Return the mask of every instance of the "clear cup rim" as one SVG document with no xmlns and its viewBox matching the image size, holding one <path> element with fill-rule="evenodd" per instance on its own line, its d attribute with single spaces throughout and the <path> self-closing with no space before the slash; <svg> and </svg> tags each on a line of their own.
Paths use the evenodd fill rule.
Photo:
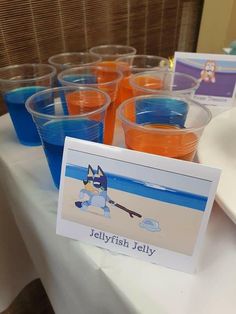
<svg viewBox="0 0 236 314">
<path fill-rule="evenodd" d="M 74 56 L 83 56 L 87 55 L 85 56 L 90 56 L 94 57 L 95 55 L 90 53 L 91 52 L 62 52 L 64 53 L 60 53 L 49 57 L 48 59 L 48 63 L 49 63 L 55 66 L 59 66 L 63 64 L 55 62 L 54 63 L 53 59 L 58 57 L 69 56 L 73 55 Z M 102 61 L 102 58 L 97 55 L 96 56 L 99 59 L 93 62 L 98 62 Z M 88 63 L 84 63 L 81 65 L 86 65 L 91 64 L 90 62 Z M 77 64 L 76 66 L 78 66 Z"/>
<path fill-rule="evenodd" d="M 195 132 L 202 129 L 211 121 L 212 117 L 211 111 L 203 105 L 193 100 L 189 97 L 185 97 L 178 95 L 180 94 L 168 93 L 160 93 L 162 94 L 150 95 L 144 95 L 133 97 L 125 101 L 118 107 L 117 111 L 118 117 L 121 122 L 124 122 L 130 126 L 133 127 L 137 128 L 141 130 L 150 132 L 151 133 L 157 133 L 155 132 L 162 133 L 172 134 L 181 133 L 186 133 Z M 208 116 L 208 118 L 206 122 L 201 125 L 197 127 L 192 127 L 177 129 L 172 129 L 154 128 L 150 127 L 146 128 L 145 125 L 138 124 L 129 120 L 128 119 L 124 117 L 123 112 L 124 108 L 128 103 L 132 103 L 137 100 L 148 99 L 152 98 L 150 99 L 161 98 L 159 99 L 164 98 L 180 100 L 186 102 L 188 105 L 192 104 L 195 106 L 199 107 L 204 111 L 205 111 Z"/>
<path fill-rule="evenodd" d="M 66 85 L 67 87 L 68 85 L 75 86 L 90 86 L 95 88 L 97 86 L 105 86 L 117 83 L 123 78 L 123 75 L 121 71 L 119 70 L 112 70 L 105 66 L 99 66 L 93 65 L 95 66 L 89 66 L 75 67 L 68 69 L 64 70 L 57 75 L 59 82 Z M 108 82 L 100 83 L 91 83 L 85 84 L 73 82 L 69 82 L 62 79 L 61 77 L 67 73 L 65 72 L 78 71 L 76 70 L 81 70 L 83 69 L 99 69 L 104 70 L 107 72 L 114 73 L 115 71 L 118 75 L 118 77 L 114 80 Z"/>
<path fill-rule="evenodd" d="M 154 89 L 143 87 L 139 85 L 135 82 L 136 77 L 141 76 L 149 76 L 154 77 L 158 74 L 156 73 L 166 73 L 167 75 L 178 76 L 183 76 L 187 78 L 190 78 L 194 83 L 195 81 L 196 85 L 194 88 L 189 88 L 180 90 L 176 90 L 173 92 L 178 94 L 185 93 L 190 93 L 195 90 L 199 87 L 200 83 L 196 78 L 188 74 L 183 73 L 179 72 L 175 72 L 159 69 L 155 69 L 157 70 L 151 70 L 138 73 L 131 75 L 129 79 L 129 82 L 132 87 L 140 90 L 144 92 L 149 92 L 153 94 L 154 93 L 159 91 L 156 89 Z M 166 91 L 164 90 L 159 90 L 162 91 Z"/>
<path fill-rule="evenodd" d="M 98 89 L 90 87 L 70 86 L 66 86 L 62 87 L 59 87 L 49 88 L 42 91 L 37 92 L 31 96 L 26 100 L 25 106 L 27 110 L 31 115 L 42 118 L 47 118 L 51 120 L 63 120 L 61 119 L 68 120 L 82 118 L 101 113 L 107 109 L 111 102 L 111 100 L 110 96 L 106 93 Z M 38 97 L 42 95 L 56 92 L 65 91 L 63 90 L 80 91 L 84 91 L 88 90 L 95 91 L 103 95 L 104 97 L 104 105 L 103 105 L 99 108 L 90 112 L 74 115 L 58 115 L 56 116 L 37 112 L 30 107 L 31 102 L 35 99 L 34 98 Z"/>
<path fill-rule="evenodd" d="M 122 56 L 116 59 L 117 63 L 118 61 L 122 61 L 122 59 L 128 58 L 132 59 L 130 58 L 140 58 L 153 59 L 157 59 L 166 61 L 168 65 L 170 64 L 169 60 L 166 58 L 161 56 L 153 55 L 137 54 L 132 55 Z"/>
<path fill-rule="evenodd" d="M 115 60 L 119 67 L 119 62 L 124 62 L 125 64 L 125 59 L 139 59 L 143 58 L 150 59 L 155 59 L 161 61 L 159 62 L 164 61 L 166 62 L 166 66 L 163 67 L 163 68 L 157 65 L 152 67 L 148 71 L 160 70 L 161 71 L 167 71 L 170 65 L 170 63 L 168 59 L 164 57 L 153 55 L 149 55 L 139 54 L 141 55 L 134 54 L 136 55 L 132 55 L 122 56 L 120 57 Z M 147 68 L 145 67 L 132 67 L 132 65 L 130 65 L 131 69 L 131 71 L 138 71 L 138 73 L 145 72 L 147 72 Z"/>
<path fill-rule="evenodd" d="M 90 53 L 101 56 L 103 58 L 107 56 L 110 57 L 112 56 L 117 57 L 116 59 L 122 56 L 135 55 L 137 51 L 137 49 L 133 47 L 128 45 L 110 44 L 103 44 L 105 45 L 100 45 L 92 47 L 89 50 Z M 130 49 L 130 52 L 119 54 L 116 55 L 107 53 L 100 53 L 92 51 L 99 48 L 103 49 L 106 48 L 126 48 Z"/>
<path fill-rule="evenodd" d="M 11 65 L 4 67 L 0 68 L 0 74 L 1 76 L 1 72 L 12 69 L 16 68 L 30 67 L 42 67 L 42 66 L 46 68 L 46 67 L 51 69 L 51 72 L 47 74 L 41 75 L 41 76 L 24 79 L 5 79 L 0 77 L 0 82 L 10 83 L 15 84 L 13 83 L 25 82 L 25 83 L 29 82 L 33 82 L 44 79 L 50 77 L 52 77 L 56 75 L 56 68 L 53 66 L 49 64 L 39 63 L 35 63 L 29 64 L 31 63 L 24 63 L 26 64 L 21 64 Z"/>
</svg>

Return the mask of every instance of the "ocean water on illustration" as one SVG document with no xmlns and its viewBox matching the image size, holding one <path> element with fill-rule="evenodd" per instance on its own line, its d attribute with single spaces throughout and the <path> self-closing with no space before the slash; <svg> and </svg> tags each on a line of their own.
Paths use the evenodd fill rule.
<svg viewBox="0 0 236 314">
<path fill-rule="evenodd" d="M 159 201 L 166 203 L 187 207 L 192 209 L 204 212 L 206 207 L 207 200 L 208 200 L 207 196 L 184 191 L 165 186 L 161 186 L 155 183 L 143 181 L 129 177 L 123 176 L 105 171 L 102 171 L 105 173 L 107 181 L 107 190 L 111 189 L 121 191 L 142 197 Z M 65 176 L 68 177 L 73 178 L 81 181 L 86 180 L 88 173 L 88 168 L 70 164 L 67 164 Z M 110 200 L 109 203 L 114 205 L 116 200 Z M 131 215 L 132 218 L 132 212 Z"/>
</svg>

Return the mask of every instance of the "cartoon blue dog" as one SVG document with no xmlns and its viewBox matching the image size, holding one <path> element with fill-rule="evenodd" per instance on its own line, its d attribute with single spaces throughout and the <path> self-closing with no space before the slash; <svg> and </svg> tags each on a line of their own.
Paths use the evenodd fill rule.
<svg viewBox="0 0 236 314">
<path fill-rule="evenodd" d="M 79 201 L 75 202 L 75 205 L 81 209 L 81 210 L 86 211 L 90 205 L 93 206 L 99 207 L 99 208 L 103 209 L 105 217 L 110 218 L 110 210 L 108 206 L 107 207 L 107 203 L 110 199 L 108 195 L 107 194 L 107 180 L 106 176 L 100 166 L 99 165 L 96 172 L 94 172 L 94 171 L 90 165 L 88 167 L 87 180 L 83 180 L 84 186 L 84 187 L 80 192 L 80 199 L 84 199 L 87 195 L 88 199 L 89 200 L 83 201 Z"/>
<path fill-rule="evenodd" d="M 103 209 L 103 213 L 105 218 L 110 218 L 110 210 L 106 203 L 108 203 L 128 213 L 132 219 L 135 216 L 141 218 L 142 216 L 138 213 L 125 207 L 121 204 L 117 203 L 110 198 L 107 193 L 107 178 L 105 174 L 100 166 L 97 167 L 96 173 L 91 166 L 92 165 L 88 165 L 87 177 L 86 180 L 83 180 L 84 188 L 80 190 L 80 194 L 79 196 L 80 200 L 75 202 L 75 205 L 83 211 L 87 211 L 89 206 L 94 206 Z M 82 201 L 84 198 L 87 200 Z"/>
</svg>

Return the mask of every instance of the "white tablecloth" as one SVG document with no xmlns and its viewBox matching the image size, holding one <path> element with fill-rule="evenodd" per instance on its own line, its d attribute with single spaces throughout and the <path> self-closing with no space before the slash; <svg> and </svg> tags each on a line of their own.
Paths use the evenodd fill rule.
<svg viewBox="0 0 236 314">
<path fill-rule="evenodd" d="M 0 117 L 0 190 L 5 199 L 1 204 L 0 223 L 0 311 L 9 304 L 17 292 L 28 282 L 39 275 L 47 292 L 56 314 L 111 314 L 132 313 L 155 314 L 220 314 L 224 313 L 231 314 L 236 313 L 236 227 L 216 204 L 213 209 L 199 263 L 198 272 L 192 275 L 172 270 L 122 255 L 118 255 L 102 249 L 84 244 L 80 242 L 55 235 L 58 191 L 54 188 L 43 152 L 41 147 L 26 147 L 19 144 L 16 138 L 8 115 Z M 13 292 L 8 282 L 15 285 Z M 24 244 L 20 238 L 19 231 L 23 239 Z M 11 212 L 14 216 L 15 220 L 11 217 Z M 32 267 L 31 258 L 35 268 Z"/>
</svg>

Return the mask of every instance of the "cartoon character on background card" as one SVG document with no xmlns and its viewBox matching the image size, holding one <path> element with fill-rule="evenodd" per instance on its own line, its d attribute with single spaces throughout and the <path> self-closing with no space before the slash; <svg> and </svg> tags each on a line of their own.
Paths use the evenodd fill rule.
<svg viewBox="0 0 236 314">
<path fill-rule="evenodd" d="M 202 71 L 201 72 L 201 76 L 200 81 L 215 83 L 216 79 L 215 77 L 216 67 L 216 63 L 213 61 L 208 60 L 204 65 L 204 67 Z"/>
<path fill-rule="evenodd" d="M 95 172 L 91 166 L 92 165 L 88 165 L 87 176 L 85 180 L 83 180 L 84 188 L 80 190 L 79 198 L 80 200 L 75 202 L 76 207 L 80 208 L 81 211 L 87 211 L 89 208 L 89 206 L 94 206 L 102 209 L 104 217 L 110 218 L 110 209 L 108 206 L 108 204 L 115 206 L 120 209 L 121 209 L 129 214 L 132 219 L 134 215 L 135 216 L 141 218 L 142 216 L 138 213 L 127 208 L 114 201 L 108 196 L 107 189 L 107 178 L 104 172 L 100 166 L 98 166 Z"/>
</svg>

